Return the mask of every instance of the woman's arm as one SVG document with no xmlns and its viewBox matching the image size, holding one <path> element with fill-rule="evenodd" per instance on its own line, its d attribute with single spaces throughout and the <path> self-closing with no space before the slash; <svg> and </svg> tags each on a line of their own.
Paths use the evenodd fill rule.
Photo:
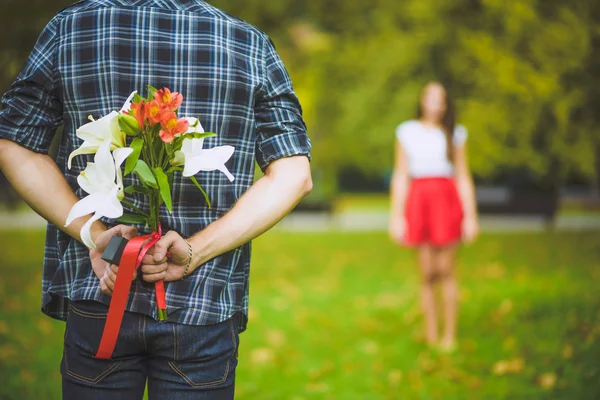
<svg viewBox="0 0 600 400">
<path fill-rule="evenodd" d="M 391 209 L 389 229 L 390 236 L 393 241 L 400 244 L 403 240 L 405 227 L 404 212 L 410 178 L 408 172 L 408 164 L 406 155 L 400 142 L 396 139 L 395 154 L 395 164 L 391 182 Z"/>
<path fill-rule="evenodd" d="M 475 190 L 472 178 L 468 164 L 468 160 L 466 144 L 455 147 L 454 154 L 455 164 L 456 182 L 464 213 L 463 228 L 463 233 L 464 239 L 467 243 L 474 241 L 479 233 L 479 225 L 477 207 L 475 195 Z"/>
</svg>

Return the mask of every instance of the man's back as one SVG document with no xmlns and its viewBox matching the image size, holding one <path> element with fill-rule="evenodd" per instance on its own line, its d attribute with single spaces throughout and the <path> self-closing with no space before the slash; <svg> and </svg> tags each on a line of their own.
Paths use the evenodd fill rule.
<svg viewBox="0 0 600 400">
<path fill-rule="evenodd" d="M 48 24 L 19 79 L 3 100 L 5 106 L 0 118 L 0 134 L 34 151 L 45 153 L 58 125 L 64 122 L 64 132 L 56 161 L 73 189 L 77 188 L 76 178 L 91 158 L 76 157 L 70 170 L 66 168 L 68 155 L 82 143 L 74 133 L 91 116 L 97 118 L 119 108 L 132 90 L 145 91 L 145 86 L 167 87 L 184 95 L 181 115 L 197 117 L 205 129 L 218 135 L 205 141 L 205 147 L 228 145 L 236 147 L 228 166 L 237 180 L 231 185 L 220 173 L 203 173 L 197 177 L 213 203 L 210 209 L 192 183 L 176 174 L 172 215 L 163 210 L 161 217 L 164 231 L 173 230 L 187 238 L 224 215 L 252 184 L 255 159 L 263 170 L 274 160 L 284 157 L 309 154 L 310 147 L 298 102 L 286 71 L 267 36 L 243 21 L 234 18 L 200 0 L 85 0 L 63 10 Z M 250 246 L 245 245 L 209 261 L 186 281 L 170 283 L 166 289 L 170 320 L 190 324 L 210 324 L 222 321 L 241 310 L 247 315 Z M 66 300 L 96 299 L 107 303 L 109 299 L 101 294 L 96 278 L 89 268 L 81 267 L 89 264 L 87 249 L 50 224 L 47 239 L 43 288 L 44 311 L 56 318 L 66 319 L 68 304 Z M 151 286 L 138 280 L 132 286 L 129 310 L 155 316 Z M 132 197 L 134 205 L 144 210 L 143 197 Z M 5 127 L 10 126 L 20 127 L 18 137 L 12 136 Z M 127 176 L 125 186 L 134 183 L 133 177 Z"/>
</svg>

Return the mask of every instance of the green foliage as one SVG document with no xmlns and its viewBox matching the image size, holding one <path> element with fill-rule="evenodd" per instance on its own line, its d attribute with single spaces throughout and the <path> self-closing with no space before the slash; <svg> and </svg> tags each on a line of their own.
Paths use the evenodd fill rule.
<svg viewBox="0 0 600 400">
<path fill-rule="evenodd" d="M 133 171 L 138 177 L 142 183 L 152 188 L 158 188 L 156 180 L 149 166 L 142 160 L 138 160 L 135 167 Z"/>
<path fill-rule="evenodd" d="M 570 174 L 591 179 L 600 177 L 600 118 L 594 110 L 600 108 L 600 96 L 595 89 L 600 83 L 596 70 L 600 65 L 600 3 L 581 0 L 567 3 L 555 1 L 451 0 L 442 2 L 431 0 L 352 2 L 334 1 L 278 2 L 214 0 L 210 2 L 256 24 L 272 36 L 291 73 L 304 108 L 314 146 L 314 168 L 332 185 L 340 168 L 350 165 L 359 167 L 363 172 L 382 174 L 392 167 L 394 128 L 402 121 L 413 117 L 420 90 L 428 80 L 440 80 L 447 83 L 458 104 L 459 120 L 470 131 L 471 165 L 480 176 L 493 176 L 499 169 L 524 166 L 541 180 L 559 180 Z"/>
<path fill-rule="evenodd" d="M 144 139 L 141 137 L 135 137 L 132 141 L 129 147 L 133 149 L 132 154 L 126 159 L 125 170 L 124 172 L 125 176 L 131 173 L 134 169 L 140 157 L 141 153 L 144 143 Z"/>
<path fill-rule="evenodd" d="M 161 197 L 163 200 L 169 212 L 172 213 L 172 205 L 171 188 L 169 183 L 169 179 L 165 173 L 162 168 L 158 167 L 154 169 L 154 173 L 157 179 Z"/>
<path fill-rule="evenodd" d="M 586 0 L 561 1 L 447 0 L 374 0 L 369 2 L 308 0 L 302 2 L 287 0 L 209 0 L 212 4 L 257 26 L 271 36 L 291 74 L 301 101 L 314 145 L 313 167 L 320 193 L 332 193 L 339 169 L 349 165 L 356 166 L 364 173 L 381 175 L 392 167 L 394 129 L 400 122 L 413 117 L 420 90 L 429 79 L 447 82 L 457 102 L 460 122 L 468 128 L 472 169 L 481 176 L 492 176 L 502 169 L 524 166 L 541 180 L 561 180 L 572 174 L 589 181 L 600 176 L 600 93 L 596 88 L 600 86 L 600 3 Z M 55 11 L 70 1 L 27 0 L 30 6 L 11 0 L 4 7 L 0 20 L 9 34 L 0 46 L 0 87 L 7 88 L 20 69 L 39 32 Z"/>
<path fill-rule="evenodd" d="M 117 219 L 116 220 L 117 222 L 121 224 L 146 224 L 147 218 L 141 215 L 133 214 L 125 214 Z"/>
</svg>

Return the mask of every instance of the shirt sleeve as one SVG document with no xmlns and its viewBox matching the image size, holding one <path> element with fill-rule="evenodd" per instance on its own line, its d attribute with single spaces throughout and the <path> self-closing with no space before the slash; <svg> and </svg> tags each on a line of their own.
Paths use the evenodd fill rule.
<svg viewBox="0 0 600 400">
<path fill-rule="evenodd" d="M 256 158 L 261 170 L 265 171 L 269 164 L 278 159 L 298 155 L 305 155 L 310 159 L 311 143 L 306 131 L 306 126 L 303 119 L 301 106 L 294 91 L 290 77 L 273 44 L 270 39 L 265 38 L 263 48 L 263 69 L 262 84 L 258 91 L 255 106 L 255 116 L 257 127 L 256 150 Z"/>
<path fill-rule="evenodd" d="M 453 137 L 453 142 L 456 147 L 462 147 L 465 143 L 468 135 L 467 130 L 464 126 L 460 125 L 456 125 Z"/>
<path fill-rule="evenodd" d="M 57 128 L 63 123 L 63 110 L 61 101 L 58 94 L 56 63 L 57 49 L 57 18 L 54 18 L 43 30 L 23 69 L 9 90 L 4 95 L 1 100 L 2 106 L 0 113 L 0 137 L 17 143 L 24 147 L 39 153 L 47 154 Z"/>
</svg>

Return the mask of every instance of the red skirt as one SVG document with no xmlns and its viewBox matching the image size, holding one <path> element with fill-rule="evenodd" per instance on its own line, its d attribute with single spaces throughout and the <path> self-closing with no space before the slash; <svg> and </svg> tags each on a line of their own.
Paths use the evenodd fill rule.
<svg viewBox="0 0 600 400">
<path fill-rule="evenodd" d="M 405 239 L 406 244 L 413 246 L 424 244 L 431 244 L 437 246 L 443 246 L 451 244 L 460 240 L 462 235 L 462 228 L 463 210 L 454 180 L 450 178 L 418 178 L 411 181 L 405 209 L 406 226 Z"/>
</svg>

